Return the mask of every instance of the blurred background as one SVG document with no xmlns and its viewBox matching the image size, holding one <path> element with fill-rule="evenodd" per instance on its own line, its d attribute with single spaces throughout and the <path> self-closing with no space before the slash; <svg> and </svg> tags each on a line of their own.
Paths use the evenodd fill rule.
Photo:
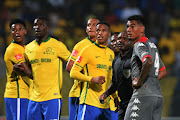
<svg viewBox="0 0 180 120">
<path fill-rule="evenodd" d="M 150 39 L 157 45 L 162 59 L 166 67 L 168 74 L 166 78 L 160 81 L 161 86 L 164 97 L 164 107 L 163 116 L 165 120 L 167 116 L 168 117 L 180 117 L 180 73 L 180 6 L 180 0 L 0 0 L 0 115 L 0 119 L 4 118 L 5 114 L 4 97 L 3 98 L 6 81 L 6 76 L 5 69 L 6 69 L 3 58 L 6 47 L 11 43 L 12 39 L 10 35 L 9 23 L 12 19 L 16 18 L 20 18 L 26 21 L 28 33 L 26 36 L 26 45 L 34 39 L 34 34 L 32 29 L 33 21 L 37 16 L 47 16 L 50 20 L 51 24 L 50 33 L 51 36 L 56 38 L 64 43 L 71 52 L 74 45 L 78 42 L 86 37 L 85 29 L 87 20 L 92 17 L 96 17 L 101 20 L 108 22 L 111 26 L 111 32 L 120 32 L 124 30 L 126 26 L 126 22 L 128 17 L 135 14 L 139 14 L 144 16 L 146 21 L 146 36 Z M 63 101 L 62 116 L 68 116 L 68 94 L 71 87 L 73 83 L 73 80 L 69 78 L 69 73 L 66 72 L 64 62 L 64 72 L 63 91 L 62 89 L 63 97 Z"/>
</svg>

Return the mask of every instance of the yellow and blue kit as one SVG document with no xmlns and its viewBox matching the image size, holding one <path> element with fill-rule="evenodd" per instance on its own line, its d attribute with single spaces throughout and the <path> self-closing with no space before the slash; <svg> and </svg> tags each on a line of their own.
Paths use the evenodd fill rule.
<svg viewBox="0 0 180 120">
<path fill-rule="evenodd" d="M 25 119 L 27 111 L 28 103 L 29 102 L 28 95 L 29 88 L 28 87 L 29 81 L 28 77 L 24 76 L 23 77 L 13 72 L 13 65 L 16 64 L 20 63 L 25 62 L 24 51 L 25 53 L 25 48 L 22 46 L 18 44 L 14 43 L 14 40 L 7 48 L 4 57 L 4 59 L 6 66 L 7 81 L 4 95 L 5 105 L 6 110 L 6 114 L 7 120 L 14 119 Z"/>
<path fill-rule="evenodd" d="M 99 108 L 105 109 L 109 109 L 109 99 L 106 99 L 104 104 L 101 104 L 99 100 L 99 96 L 105 92 L 109 86 L 111 82 L 112 70 L 112 63 L 114 56 L 114 54 L 112 50 L 111 50 L 106 46 L 99 46 L 97 41 L 93 44 L 88 46 L 82 50 L 76 61 L 71 70 L 70 75 L 71 77 L 79 80 L 85 82 L 83 88 L 80 98 L 80 104 L 85 104 Z M 101 85 L 101 84 L 92 83 L 91 81 L 92 77 L 97 77 L 100 76 L 105 76 L 105 83 Z M 84 72 L 84 74 L 83 74 L 79 71 L 83 70 Z M 78 112 L 78 116 L 79 118 L 79 113 L 80 109 Z"/>
<path fill-rule="evenodd" d="M 61 42 L 51 37 L 48 37 L 48 39 L 44 41 L 39 45 L 37 41 L 38 40 L 35 40 L 30 43 L 26 46 L 25 52 L 31 65 L 33 77 L 33 88 L 28 109 L 28 119 L 37 119 L 36 116 L 40 115 L 37 113 L 41 113 L 47 119 L 58 119 L 57 117 L 58 115 L 59 117 L 61 108 L 62 100 L 61 90 L 62 86 L 62 78 L 63 78 L 62 74 L 63 70 L 62 61 L 63 60 L 67 61 L 70 55 L 70 53 L 65 45 Z M 34 109 L 34 105 L 38 108 Z M 47 112 L 42 112 L 45 110 Z M 53 113 L 50 115 L 48 114 Z"/>
<path fill-rule="evenodd" d="M 75 79 L 74 82 L 74 83 L 69 93 L 69 120 L 74 120 L 76 118 L 79 104 L 79 97 L 83 86 L 83 82 L 80 81 Z M 95 42 L 90 39 L 91 38 L 86 37 L 86 38 L 77 43 L 74 47 L 72 53 L 70 57 L 70 61 L 71 60 L 75 62 L 80 53 L 82 49 Z"/>
</svg>

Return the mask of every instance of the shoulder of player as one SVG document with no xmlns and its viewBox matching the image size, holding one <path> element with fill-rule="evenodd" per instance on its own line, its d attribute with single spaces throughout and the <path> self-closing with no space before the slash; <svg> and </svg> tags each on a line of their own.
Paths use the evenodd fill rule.
<svg viewBox="0 0 180 120">
<path fill-rule="evenodd" d="M 24 48 L 20 45 L 16 44 L 12 44 L 12 43 L 6 48 L 6 52 L 11 52 L 19 50 L 24 50 Z"/>
</svg>

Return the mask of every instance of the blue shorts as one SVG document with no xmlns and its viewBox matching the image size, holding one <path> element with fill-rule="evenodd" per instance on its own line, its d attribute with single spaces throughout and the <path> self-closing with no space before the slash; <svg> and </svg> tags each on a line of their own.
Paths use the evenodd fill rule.
<svg viewBox="0 0 180 120">
<path fill-rule="evenodd" d="M 111 120 L 118 120 L 118 117 L 119 113 L 117 112 L 116 114 L 115 111 L 111 111 Z"/>
<path fill-rule="evenodd" d="M 78 111 L 79 103 L 79 97 L 69 97 L 69 120 L 76 120 L 77 118 Z"/>
<path fill-rule="evenodd" d="M 29 100 L 30 99 L 22 98 L 4 98 L 5 103 L 6 115 L 6 120 L 26 120 L 27 115 L 27 111 Z"/>
<path fill-rule="evenodd" d="M 78 113 L 78 119 L 76 120 L 111 120 L 111 112 L 109 108 L 107 109 L 103 109 L 96 107 L 84 104 L 80 104 L 79 106 Z"/>
<path fill-rule="evenodd" d="M 30 100 L 29 103 L 27 114 L 27 120 L 58 120 L 60 119 L 60 115 L 62 106 L 62 100 L 60 99 L 54 99 L 50 100 L 41 102 L 37 102 Z"/>
</svg>

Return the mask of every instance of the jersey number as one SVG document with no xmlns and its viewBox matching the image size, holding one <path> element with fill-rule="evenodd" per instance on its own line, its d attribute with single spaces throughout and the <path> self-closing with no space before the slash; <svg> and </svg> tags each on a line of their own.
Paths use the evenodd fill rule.
<svg viewBox="0 0 180 120">
<path fill-rule="evenodd" d="M 155 75 L 158 75 L 159 71 L 159 56 L 157 52 L 156 51 L 155 59 L 154 66 L 156 70 L 155 71 Z"/>
</svg>

